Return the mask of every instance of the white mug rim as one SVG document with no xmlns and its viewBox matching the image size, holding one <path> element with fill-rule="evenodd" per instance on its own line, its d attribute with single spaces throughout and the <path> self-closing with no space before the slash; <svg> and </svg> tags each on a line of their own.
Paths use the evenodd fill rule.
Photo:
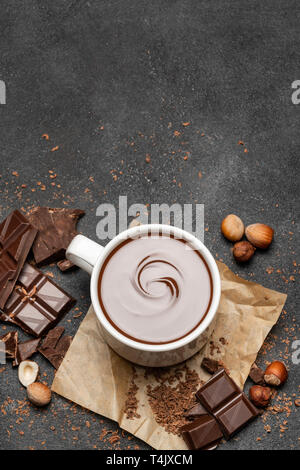
<svg viewBox="0 0 300 470">
<path fill-rule="evenodd" d="M 216 263 L 210 252 L 201 241 L 193 235 L 186 231 L 177 227 L 161 224 L 145 224 L 130 228 L 120 233 L 115 237 L 104 247 L 95 264 L 92 272 L 90 284 L 90 291 L 92 303 L 95 312 L 100 323 L 108 332 L 112 336 L 118 341 L 130 347 L 140 351 L 155 352 L 163 352 L 175 350 L 184 346 L 195 340 L 209 327 L 215 316 L 219 304 L 221 292 L 221 283 L 219 271 Z M 207 313 L 203 320 L 192 332 L 180 339 L 175 340 L 169 343 L 161 344 L 149 344 L 136 341 L 124 335 L 113 327 L 104 314 L 101 308 L 98 295 L 98 284 L 99 274 L 103 263 L 111 251 L 127 238 L 134 238 L 146 234 L 150 231 L 162 231 L 162 233 L 171 233 L 177 237 L 195 244 L 198 250 L 205 260 L 211 273 L 213 288 L 211 304 Z"/>
</svg>

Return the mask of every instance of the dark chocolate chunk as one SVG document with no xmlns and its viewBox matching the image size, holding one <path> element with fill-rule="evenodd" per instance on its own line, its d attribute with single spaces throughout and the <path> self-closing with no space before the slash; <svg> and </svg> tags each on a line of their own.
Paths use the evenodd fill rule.
<svg viewBox="0 0 300 470">
<path fill-rule="evenodd" d="M 68 311 L 73 307 L 76 301 L 41 272 L 29 264 L 26 263 L 19 277 L 13 292 L 5 305 L 4 313 L 0 314 L 0 319 L 14 324 L 19 326 L 26 332 L 36 337 L 41 337 L 56 325 L 64 315 Z"/>
<path fill-rule="evenodd" d="M 219 443 L 223 437 L 223 435 L 219 425 L 215 418 L 207 414 L 202 416 L 196 420 L 181 427 L 180 431 L 185 442 L 190 450 L 211 450 L 215 448 Z"/>
<path fill-rule="evenodd" d="M 196 396 L 204 407 L 216 418 L 220 425 L 226 438 L 228 439 L 243 428 L 247 423 L 258 416 L 258 411 L 245 395 L 228 375 L 224 369 L 221 369 L 203 386 L 200 389 L 196 394 Z"/>
<path fill-rule="evenodd" d="M 185 414 L 184 416 L 188 419 L 195 419 L 200 417 L 204 415 L 207 415 L 207 411 L 206 410 L 200 403 L 197 403 L 189 409 Z"/>
<path fill-rule="evenodd" d="M 262 386 L 265 385 L 264 375 L 264 371 L 254 363 L 251 367 L 250 371 L 249 376 L 255 384 L 262 385 Z"/>
<path fill-rule="evenodd" d="M 211 374 L 213 374 L 223 367 L 220 366 L 218 361 L 207 357 L 204 357 L 204 358 L 201 364 L 201 367 Z"/>
<path fill-rule="evenodd" d="M 72 337 L 67 335 L 61 337 L 63 332 L 59 331 L 59 326 L 49 332 L 44 341 L 42 345 L 39 349 L 39 352 L 57 369 L 58 369 L 65 356 L 65 355 L 68 350 L 70 346 L 72 341 Z"/>
<path fill-rule="evenodd" d="M 72 261 L 66 259 L 59 261 L 57 264 L 58 268 L 63 272 L 69 271 L 70 270 L 76 267 Z"/>
<path fill-rule="evenodd" d="M 30 249 L 33 243 L 37 233 L 37 231 L 21 213 L 17 210 L 14 210 L 0 225 L 0 308 L 3 309 L 7 300 L 12 292 L 18 277 L 22 269 Z"/>
<path fill-rule="evenodd" d="M 45 338 L 43 342 L 43 347 L 44 349 L 49 348 L 55 349 L 57 344 L 59 340 L 63 334 L 65 330 L 64 327 L 59 326 L 50 330 Z"/>
<path fill-rule="evenodd" d="M 54 208 L 44 207 L 36 207 L 26 215 L 29 220 L 39 231 L 33 246 L 33 251 L 35 260 L 38 266 L 40 266 L 64 259 L 65 257 L 65 252 L 72 239 L 77 235 L 76 226 L 79 218 L 81 218 L 85 213 L 84 211 L 77 209 Z"/>
<path fill-rule="evenodd" d="M 5 353 L 6 357 L 6 359 L 14 359 L 16 358 L 17 350 L 18 336 L 18 332 L 14 331 L 12 331 L 0 337 L 1 347 L 1 352 Z"/>
<path fill-rule="evenodd" d="M 26 341 L 17 345 L 17 349 L 16 358 L 14 362 L 13 361 L 13 366 L 18 366 L 21 362 L 26 360 L 30 358 L 34 353 L 36 353 L 40 342 L 40 338 L 36 339 L 34 339 Z"/>
</svg>

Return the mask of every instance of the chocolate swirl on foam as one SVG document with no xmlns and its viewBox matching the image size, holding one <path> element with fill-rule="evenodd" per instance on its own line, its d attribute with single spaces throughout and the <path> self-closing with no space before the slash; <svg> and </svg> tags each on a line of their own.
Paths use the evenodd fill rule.
<svg viewBox="0 0 300 470">
<path fill-rule="evenodd" d="M 177 240 L 163 235 L 155 238 L 147 236 L 132 240 L 127 240 L 113 250 L 104 263 L 99 276 L 99 299 L 102 310 L 109 322 L 122 334 L 136 341 L 149 344 L 161 344 L 168 343 L 186 336 L 198 326 L 207 314 L 211 303 L 212 295 L 212 282 L 211 275 L 205 261 L 198 251 L 187 248 L 187 243 L 183 240 Z"/>
<path fill-rule="evenodd" d="M 180 291 L 180 277 L 182 279 L 180 272 L 172 263 L 161 259 L 157 259 L 152 255 L 145 258 L 139 263 L 135 272 L 134 279 L 131 280 L 134 287 L 142 291 L 142 293 L 150 298 L 155 297 L 165 297 L 167 294 L 164 289 L 158 292 L 155 288 L 156 283 L 160 283 L 168 289 L 172 302 L 179 297 Z M 150 278 L 146 280 L 145 285 L 143 285 L 143 279 L 150 271 Z M 158 277 L 153 277 L 153 271 L 157 271 Z M 167 272 L 169 276 L 165 276 Z"/>
</svg>

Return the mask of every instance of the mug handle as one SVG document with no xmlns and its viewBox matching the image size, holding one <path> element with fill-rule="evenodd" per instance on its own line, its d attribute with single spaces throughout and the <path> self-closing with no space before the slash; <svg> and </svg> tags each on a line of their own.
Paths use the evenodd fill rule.
<svg viewBox="0 0 300 470">
<path fill-rule="evenodd" d="M 104 249 L 101 245 L 82 235 L 77 235 L 71 242 L 66 251 L 66 258 L 68 259 L 76 265 L 84 270 L 91 275 L 94 267 L 98 258 Z"/>
</svg>

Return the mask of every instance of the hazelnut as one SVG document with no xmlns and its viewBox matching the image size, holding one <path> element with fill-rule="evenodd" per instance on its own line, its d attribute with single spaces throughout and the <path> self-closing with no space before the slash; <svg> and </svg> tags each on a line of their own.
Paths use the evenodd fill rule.
<svg viewBox="0 0 300 470">
<path fill-rule="evenodd" d="M 24 387 L 28 387 L 28 386 L 36 381 L 38 375 L 39 369 L 39 367 L 37 363 L 33 361 L 29 361 L 27 360 L 21 362 L 18 369 L 18 377 L 20 382 Z"/>
<path fill-rule="evenodd" d="M 49 404 L 51 400 L 51 391 L 49 387 L 39 382 L 35 382 L 35 383 L 30 384 L 27 389 L 27 393 L 29 401 L 40 408 Z"/>
<path fill-rule="evenodd" d="M 224 237 L 233 242 L 235 242 L 240 241 L 244 234 L 244 225 L 241 219 L 237 216 L 233 214 L 229 214 L 222 222 L 221 227 L 221 231 L 224 236 Z"/>
<path fill-rule="evenodd" d="M 264 387 L 259 385 L 255 385 L 250 388 L 249 393 L 250 400 L 254 403 L 255 406 L 260 407 L 267 407 L 271 399 L 272 392 L 270 388 L 268 387 Z"/>
<path fill-rule="evenodd" d="M 235 244 L 233 248 L 233 255 L 237 262 L 246 262 L 250 260 L 254 254 L 255 250 L 255 248 L 250 242 L 246 241 L 242 241 L 235 243 Z"/>
<path fill-rule="evenodd" d="M 256 247 L 262 249 L 266 249 L 271 243 L 273 239 L 274 231 L 270 226 L 264 224 L 258 223 L 250 225 L 246 228 L 245 233 L 246 236 L 249 241 Z"/>
<path fill-rule="evenodd" d="M 287 380 L 288 376 L 288 372 L 285 366 L 282 362 L 278 361 L 274 361 L 267 367 L 265 372 L 264 379 L 267 384 L 274 386 L 279 386 L 281 385 Z"/>
</svg>

